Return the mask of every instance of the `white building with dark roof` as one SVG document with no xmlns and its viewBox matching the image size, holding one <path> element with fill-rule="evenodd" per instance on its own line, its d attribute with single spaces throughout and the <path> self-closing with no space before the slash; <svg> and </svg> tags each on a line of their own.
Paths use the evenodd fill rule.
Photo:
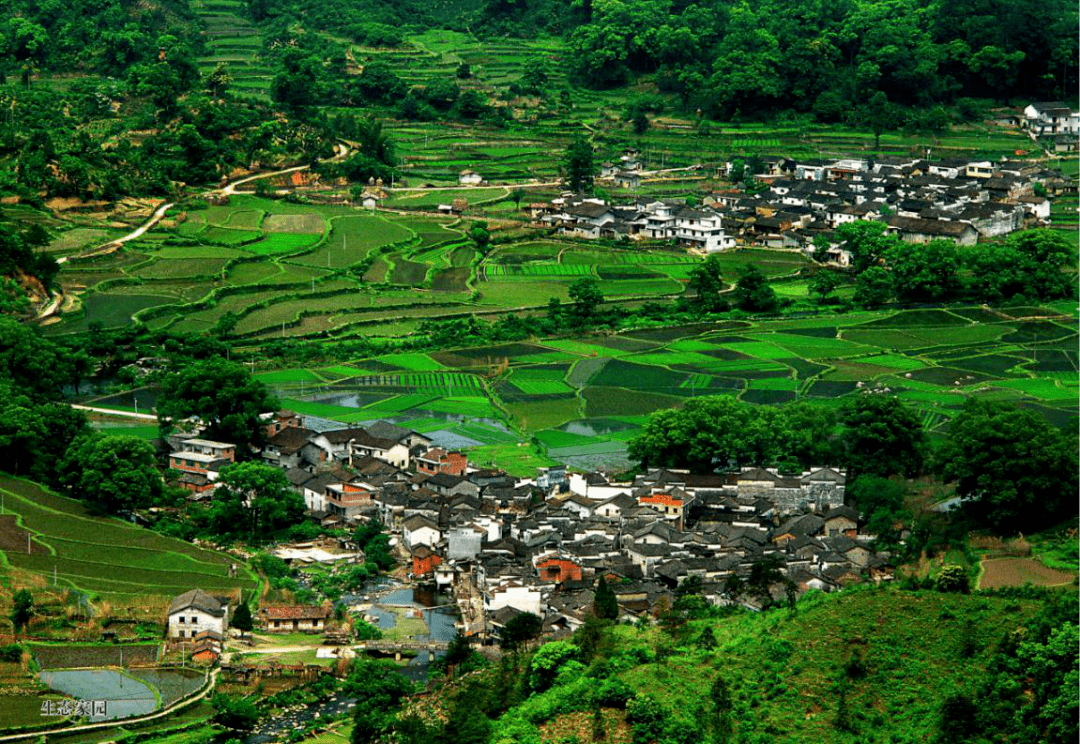
<svg viewBox="0 0 1080 744">
<path fill-rule="evenodd" d="M 210 631 L 224 635 L 228 618 L 228 603 L 199 589 L 194 589 L 177 596 L 171 603 L 168 614 L 168 638 L 173 639 L 194 639 L 199 633 Z"/>
</svg>

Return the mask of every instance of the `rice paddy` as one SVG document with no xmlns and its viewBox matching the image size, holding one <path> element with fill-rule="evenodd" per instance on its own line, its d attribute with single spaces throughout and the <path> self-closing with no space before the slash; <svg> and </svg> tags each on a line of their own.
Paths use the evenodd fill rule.
<svg viewBox="0 0 1080 744">
<path fill-rule="evenodd" d="M 973 394 L 1037 406 L 1059 425 L 1075 426 L 1078 394 L 1075 350 L 1053 347 L 1075 343 L 1074 319 L 1064 315 L 1032 321 L 998 318 L 996 323 L 975 323 L 962 312 L 910 310 L 844 315 L 825 314 L 812 318 L 727 322 L 627 333 L 422 353 L 401 353 L 354 361 L 350 365 L 277 377 L 295 394 L 301 374 L 319 374 L 329 391 L 343 387 L 377 396 L 358 408 L 291 400 L 287 403 L 302 413 L 352 421 L 389 417 L 460 437 L 466 449 L 476 448 L 495 461 L 512 452 L 490 447 L 533 438 L 534 456 L 523 459 L 515 449 L 507 463 L 531 462 L 541 456 L 584 467 L 628 465 L 625 442 L 637 432 L 646 414 L 703 395 L 730 395 L 752 404 L 773 405 L 801 400 L 834 401 L 870 392 L 894 394 L 914 405 L 931 433 L 941 430 Z M 905 348 L 894 347 L 895 333 L 935 337 L 936 345 Z M 1032 339 L 1001 354 L 992 339 L 1008 335 Z M 495 437 L 476 428 L 476 418 L 506 422 Z M 976 355 L 967 351 L 975 336 L 987 338 Z M 1030 323 L 1039 323 L 1043 341 L 1036 344 Z"/>
</svg>

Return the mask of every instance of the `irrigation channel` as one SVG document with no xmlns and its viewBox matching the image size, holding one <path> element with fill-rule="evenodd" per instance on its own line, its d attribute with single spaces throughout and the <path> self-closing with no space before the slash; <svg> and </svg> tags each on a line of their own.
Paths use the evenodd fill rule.
<svg viewBox="0 0 1080 744">
<path fill-rule="evenodd" d="M 395 627 L 399 616 L 418 615 L 428 629 L 426 633 L 417 634 L 410 640 L 446 643 L 454 638 L 456 613 L 448 599 L 428 588 L 404 585 L 395 580 L 381 579 L 370 584 L 363 592 L 343 595 L 341 599 L 350 609 L 367 617 L 385 633 Z M 298 706 L 262 724 L 245 739 L 246 744 L 265 744 L 280 740 L 316 721 L 338 718 L 355 707 L 355 700 L 342 693 L 336 693 L 327 699 L 311 706 Z M 438 651 L 433 653 L 420 652 L 401 669 L 402 674 L 414 682 L 426 681 L 430 661 L 445 653 Z"/>
</svg>

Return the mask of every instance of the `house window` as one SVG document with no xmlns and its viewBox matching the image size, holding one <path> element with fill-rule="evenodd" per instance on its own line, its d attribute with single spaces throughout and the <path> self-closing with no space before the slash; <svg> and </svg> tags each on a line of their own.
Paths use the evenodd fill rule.
<svg viewBox="0 0 1080 744">
<path fill-rule="evenodd" d="M 185 637 L 185 631 L 183 630 L 179 630 L 178 633 L 178 637 L 181 638 Z"/>
<path fill-rule="evenodd" d="M 180 616 L 178 621 L 182 624 L 185 623 L 185 618 L 184 616 Z"/>
</svg>

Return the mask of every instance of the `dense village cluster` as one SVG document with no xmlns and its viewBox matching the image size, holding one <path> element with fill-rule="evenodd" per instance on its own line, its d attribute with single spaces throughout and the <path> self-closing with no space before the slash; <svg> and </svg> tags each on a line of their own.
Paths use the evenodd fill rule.
<svg viewBox="0 0 1080 744">
<path fill-rule="evenodd" d="M 365 427 L 313 430 L 293 411 L 265 416 L 268 438 L 262 459 L 285 469 L 290 484 L 304 499 L 309 517 L 325 528 L 349 528 L 376 519 L 396 538 L 400 557 L 408 561 L 411 577 L 453 594 L 461 613 L 464 635 L 493 642 L 511 618 L 526 611 L 542 618 L 546 632 L 556 634 L 577 629 L 591 611 L 596 583 L 602 576 L 616 595 L 620 616 L 630 619 L 653 615 L 672 602 L 672 592 L 689 577 L 701 579 L 702 593 L 714 604 L 739 603 L 756 608 L 812 588 L 827 591 L 855 583 L 891 578 L 889 554 L 875 553 L 869 536 L 860 533 L 859 512 L 844 504 L 845 474 L 827 467 L 794 474 L 759 468 L 710 475 L 657 469 L 629 480 L 610 479 L 599 471 L 580 475 L 559 467 L 541 469 L 535 478 L 519 479 L 498 470 L 472 468 L 463 452 L 443 450 L 422 434 L 381 421 Z M 174 434 L 169 466 L 183 473 L 180 482 L 195 499 L 213 499 L 217 474 L 235 460 L 234 445 Z M 263 623 L 270 629 L 320 630 L 325 608 L 271 608 Z M 778 571 L 773 582 L 752 593 L 739 589 L 756 564 L 766 559 Z"/>
<path fill-rule="evenodd" d="M 1048 225 L 1051 205 L 1047 194 L 1074 187 L 1037 162 L 1019 161 L 842 158 L 802 160 L 756 156 L 744 159 L 734 159 L 719 168 L 717 176 L 738 181 L 749 179 L 754 188 L 733 188 L 708 194 L 697 208 L 683 202 L 641 197 L 627 204 L 609 204 L 602 198 L 568 194 L 548 202 L 528 205 L 533 220 L 562 234 L 586 238 L 666 240 L 707 253 L 743 246 L 764 246 L 814 252 L 825 240 L 829 258 L 845 266 L 849 258 L 833 231 L 841 225 L 859 220 L 881 221 L 904 242 L 922 243 L 945 238 L 963 246 L 1025 228 Z M 604 164 L 600 177 L 625 188 L 635 188 L 650 174 L 642 170 L 636 151 L 627 151 L 620 165 Z"/>
</svg>

